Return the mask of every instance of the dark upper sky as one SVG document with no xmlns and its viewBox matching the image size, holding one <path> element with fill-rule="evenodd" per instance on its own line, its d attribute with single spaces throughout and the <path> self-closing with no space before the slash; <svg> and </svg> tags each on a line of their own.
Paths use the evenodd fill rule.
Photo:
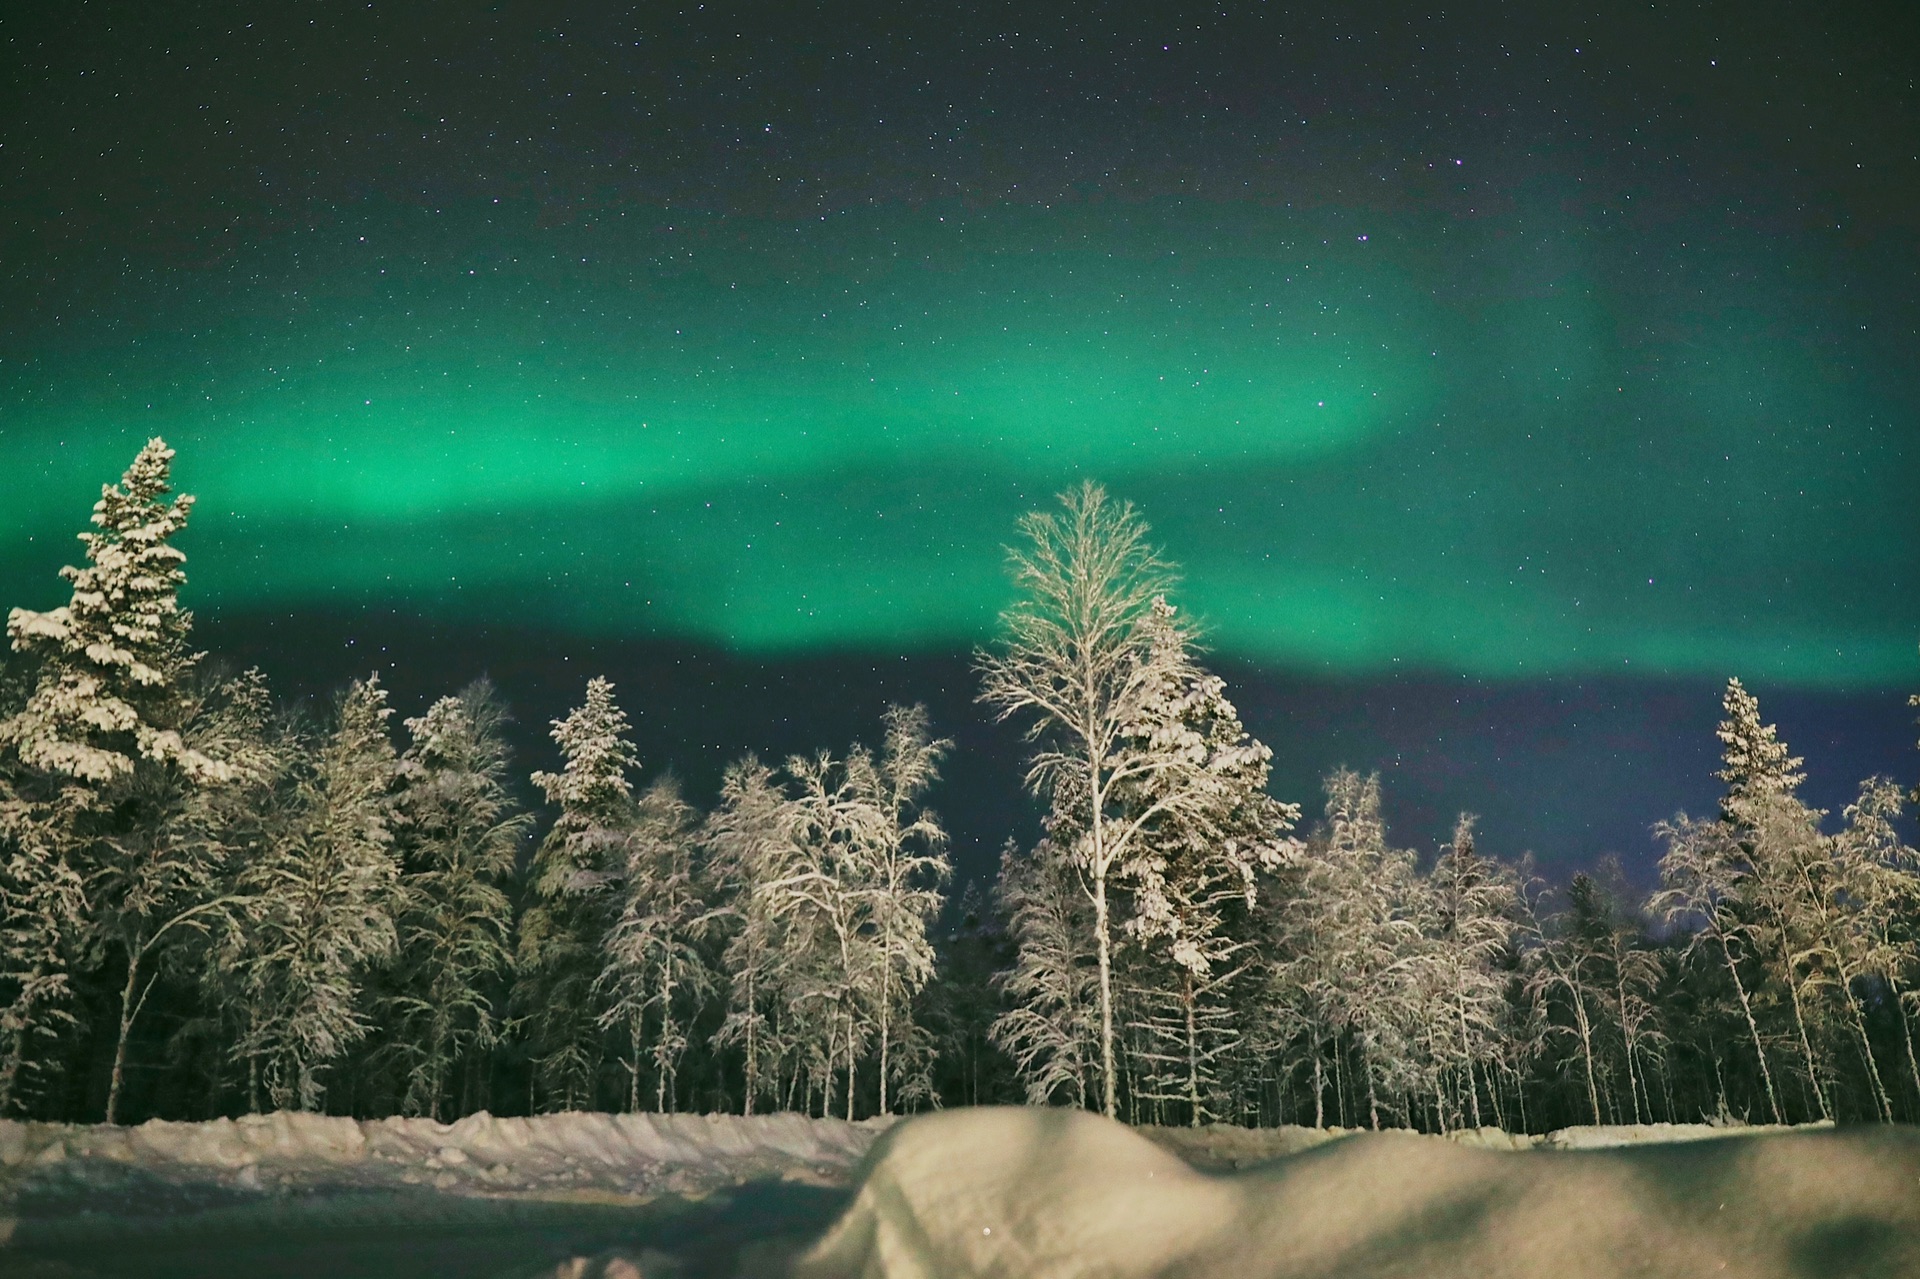
<svg viewBox="0 0 1920 1279">
<path fill-rule="evenodd" d="M 1865 772 L 1916 773 L 1905 691 L 1920 686 L 1920 361 L 1920 40 L 1909 4 L 1325 6 L 284 4 L 40 4 L 0 16 L 0 601 L 46 607 L 95 489 L 156 431 L 180 448 L 179 478 L 202 499 L 186 544 L 206 642 L 262 664 L 288 691 L 317 692 L 379 659 L 416 702 L 487 668 L 521 709 L 528 752 L 589 674 L 606 669 L 642 722 L 646 757 L 708 787 L 725 757 L 870 736 L 884 697 L 925 698 L 968 749 L 941 798 L 973 866 L 1007 833 L 1031 834 L 1017 794 L 1018 745 L 973 710 L 966 658 L 1007 598 L 998 555 L 1017 515 L 1083 474 L 1137 502 L 1174 558 L 1251 724 L 1277 748 L 1276 791 L 1301 800 L 1332 764 L 1385 768 L 1399 838 L 1429 845 L 1460 806 L 1483 812 L 1489 847 L 1573 865 L 1615 849 L 1644 864 L 1651 820 L 1710 802 L 1716 686 L 1740 673 L 1810 762 L 1816 801 L 1836 807 Z"/>
</svg>

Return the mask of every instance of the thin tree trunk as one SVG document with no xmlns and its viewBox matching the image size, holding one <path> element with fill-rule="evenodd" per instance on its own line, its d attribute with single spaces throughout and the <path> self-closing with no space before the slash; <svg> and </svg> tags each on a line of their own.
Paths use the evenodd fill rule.
<svg viewBox="0 0 1920 1279">
<path fill-rule="evenodd" d="M 1875 1090 L 1877 1112 L 1883 1122 L 1893 1123 L 1893 1116 L 1891 1101 L 1878 1068 L 1862 1011 L 1855 996 L 1845 967 L 1841 964 L 1839 971 L 1861 1052 Z"/>
<path fill-rule="evenodd" d="M 1464 1001 L 1457 1003 L 1462 1041 L 1463 1060 L 1466 1068 L 1467 1088 L 1470 1101 L 1470 1109 L 1473 1125 L 1476 1130 L 1482 1127 L 1482 1122 L 1476 1085 L 1474 1079 L 1472 1050 L 1470 1034 L 1465 1012 Z"/>
<path fill-rule="evenodd" d="M 1763 1077 L 1771 1111 L 1775 1124 L 1784 1124 L 1770 1070 L 1745 987 L 1739 976 L 1724 933 L 1716 926 L 1715 935 L 1719 943 L 1738 996 Z M 1721 1092 L 1724 1098 L 1724 1084 Z"/>
<path fill-rule="evenodd" d="M 1101 1023 L 1101 1063 L 1103 1079 L 1103 1113 L 1110 1119 L 1117 1117 L 1112 996 L 1112 982 L 1108 903 L 1104 867 L 1100 867 L 1093 877 Z"/>
<path fill-rule="evenodd" d="M 856 1066 L 854 1039 L 854 1017 L 850 1007 L 847 1014 L 847 1072 L 846 1116 L 847 1122 L 852 1122 L 855 1114 Z"/>
<path fill-rule="evenodd" d="M 888 984 L 883 974 L 882 996 L 880 1010 L 878 1105 L 878 1113 L 883 1116 L 889 1114 L 887 1089 L 888 1085 L 890 1028 Z"/>
<path fill-rule="evenodd" d="M 1827 1099 L 1804 1019 L 1796 971 L 1791 961 L 1784 929 L 1781 933 L 1782 960 L 1792 1005 L 1798 1037 L 1803 1049 L 1803 1056 L 1809 1080 L 1815 1094 L 1822 1120 L 1831 1120 L 1833 1116 Z"/>
<path fill-rule="evenodd" d="M 639 1109 L 639 1091 L 640 1065 L 643 1047 L 642 1018 L 637 1015 L 630 1020 L 630 1035 L 631 1057 L 629 1072 L 630 1077 L 628 1107 L 628 1113 L 637 1113 Z"/>
<path fill-rule="evenodd" d="M 1190 1106 L 1190 1126 L 1196 1128 L 1201 1125 L 1201 1104 L 1198 1083 L 1198 1060 L 1197 1037 L 1194 1012 L 1195 995 L 1192 974 L 1187 972 L 1184 982 L 1185 1022 L 1187 1042 L 1188 1072 L 1188 1090 Z"/>
<path fill-rule="evenodd" d="M 1889 972 L 1888 977 L 1889 988 L 1893 995 L 1894 1011 L 1902 1029 L 1904 1045 L 1917 1100 L 1920 1099 L 1920 1058 L 1916 1056 L 1910 1021 L 1906 1010 L 1904 996 L 1897 981 Z"/>
<path fill-rule="evenodd" d="M 1324 1103 L 1324 1081 L 1323 1070 L 1324 1052 L 1317 1036 L 1315 1042 L 1314 1075 L 1314 1125 L 1316 1129 L 1325 1129 Z"/>
<path fill-rule="evenodd" d="M 656 1113 L 666 1113 L 669 1093 L 669 1074 L 667 1055 L 672 1049 L 671 1011 L 673 986 L 673 954 L 670 940 L 663 961 L 663 976 L 661 994 L 661 1025 L 660 1056 L 656 1095 Z"/>
<path fill-rule="evenodd" d="M 1335 1071 L 1335 1080 L 1336 1100 L 1341 1128 L 1349 1127 L 1348 1118 L 1348 1090 L 1345 1079 L 1346 1052 L 1336 1038 Z"/>
<path fill-rule="evenodd" d="M 895 882 L 890 859 L 889 864 L 888 891 L 889 911 L 883 935 L 881 980 L 880 985 L 880 1024 L 878 1102 L 878 1113 L 883 1116 L 889 1114 L 888 1093 L 892 960 L 892 928 L 891 905 L 897 900 L 898 888 Z"/>
<path fill-rule="evenodd" d="M 1595 1078 L 1595 1069 L 1591 1038 L 1591 1030 L 1576 972 L 1574 980 L 1570 985 L 1574 996 L 1574 1007 L 1582 1046 L 1586 1080 L 1593 1125 L 1600 1126 L 1602 1122 Z"/>
<path fill-rule="evenodd" d="M 118 1124 L 119 1104 L 123 1090 L 125 1065 L 131 1026 L 151 987 L 151 981 L 136 1001 L 134 996 L 140 962 L 144 955 L 144 946 L 128 945 L 128 971 L 121 995 L 118 1032 L 111 1073 L 105 1120 L 110 1125 Z"/>
<path fill-rule="evenodd" d="M 756 989 L 757 963 L 749 963 L 747 975 L 745 1065 L 744 1069 L 746 1089 L 743 1113 L 748 1116 L 754 1115 L 755 1096 L 758 1084 L 757 1059 L 757 1016 Z"/>
<path fill-rule="evenodd" d="M 1634 1046 L 1635 1040 L 1626 1006 L 1623 969 L 1617 951 L 1615 957 L 1616 983 L 1616 994 L 1622 1033 L 1625 1044 L 1627 1070 L 1635 1124 L 1641 1123 L 1640 1095 L 1634 1060 Z"/>
</svg>

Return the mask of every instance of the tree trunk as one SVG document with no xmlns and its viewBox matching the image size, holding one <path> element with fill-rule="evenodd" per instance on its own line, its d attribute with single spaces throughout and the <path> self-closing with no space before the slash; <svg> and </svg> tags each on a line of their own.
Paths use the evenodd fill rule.
<svg viewBox="0 0 1920 1279">
<path fill-rule="evenodd" d="M 1462 1041 L 1463 1060 L 1465 1064 L 1471 1115 L 1474 1128 L 1479 1129 L 1482 1125 L 1482 1121 L 1473 1069 L 1473 1060 L 1470 1034 L 1465 1012 L 1464 1000 L 1457 1005 Z"/>
<path fill-rule="evenodd" d="M 1600 1126 L 1602 1122 L 1596 1084 L 1590 1022 L 1584 1007 L 1584 1002 L 1577 973 L 1569 985 L 1574 997 L 1574 1008 L 1582 1045 L 1585 1074 L 1593 1125 Z"/>
<path fill-rule="evenodd" d="M 1902 1028 L 1904 1045 L 1917 1100 L 1920 1100 L 1920 1057 L 1916 1057 L 1910 1021 L 1905 1007 L 1904 996 L 1897 981 L 1889 972 L 1888 977 L 1889 988 L 1893 996 L 1894 1012 Z"/>
<path fill-rule="evenodd" d="M 1739 975 L 1724 933 L 1716 925 L 1715 936 L 1719 943 L 1738 996 L 1761 1070 L 1773 1119 L 1775 1124 L 1784 1124 L 1770 1070 L 1747 993 Z"/>
<path fill-rule="evenodd" d="M 1798 1037 L 1803 1049 L 1803 1056 L 1809 1079 L 1816 1097 L 1822 1120 L 1831 1120 L 1833 1116 L 1824 1089 L 1804 1019 L 1796 971 L 1792 964 L 1783 928 L 1781 935 L 1782 963 L 1789 991 Z"/>
<path fill-rule="evenodd" d="M 744 1069 L 746 1090 L 743 1112 L 746 1116 L 753 1116 L 758 1081 L 757 1060 L 757 1019 L 756 987 L 757 963 L 750 963 L 747 973 L 745 1063 Z"/>
<path fill-rule="evenodd" d="M 852 1122 L 855 1114 L 856 1066 L 854 1039 L 854 1017 L 850 1007 L 847 1016 L 847 1069 L 846 1116 L 847 1122 Z"/>
<path fill-rule="evenodd" d="M 891 904 L 897 900 L 898 888 L 890 869 L 888 887 L 889 913 L 883 936 L 879 1010 L 880 1017 L 879 1044 L 878 1115 L 889 1115 L 888 1094 L 892 960 L 892 929 Z"/>
<path fill-rule="evenodd" d="M 1862 1011 L 1853 991 L 1850 976 L 1844 965 L 1838 965 L 1845 995 L 1862 1055 L 1875 1091 L 1877 1115 L 1886 1123 L 1894 1122 L 1891 1101 L 1878 1068 Z"/>
<path fill-rule="evenodd" d="M 1188 1074 L 1188 1090 L 1190 1106 L 1190 1127 L 1201 1127 L 1201 1104 L 1198 1083 L 1198 1060 L 1197 1037 L 1194 1009 L 1195 994 L 1192 973 L 1185 974 L 1184 985 L 1185 1025 L 1187 1042 Z"/>
<path fill-rule="evenodd" d="M 1101 1026 L 1101 1064 L 1103 1080 L 1103 1113 L 1110 1119 L 1117 1118 L 1110 938 L 1105 868 L 1096 863 L 1093 878 L 1098 971 L 1099 979 Z"/>
<path fill-rule="evenodd" d="M 106 1109 L 106 1123 L 118 1124 L 119 1105 L 124 1085 L 124 1073 L 131 1028 L 151 989 L 154 979 L 150 979 L 138 998 L 134 997 L 140 963 L 146 951 L 146 940 L 128 946 L 128 972 L 121 996 L 118 1032 Z"/>
<path fill-rule="evenodd" d="M 1617 952 L 1615 958 L 1617 1004 L 1625 1049 L 1627 1070 L 1635 1124 L 1641 1123 L 1640 1086 L 1636 1076 L 1634 1057 L 1635 1039 L 1625 1001 L 1624 976 Z"/>
<path fill-rule="evenodd" d="M 630 1035 L 631 1057 L 629 1069 L 630 1080 L 628 1104 L 628 1113 L 637 1113 L 639 1109 L 639 1091 L 640 1065 L 643 1045 L 642 1036 L 642 1020 L 640 1016 L 634 1016 L 630 1022 Z"/>
<path fill-rule="evenodd" d="M 667 1113 L 669 1098 L 670 1074 L 667 1056 L 672 1050 L 671 1010 L 674 984 L 672 947 L 670 941 L 663 960 L 663 978 L 661 992 L 661 1028 L 656 1095 L 656 1113 Z"/>
</svg>

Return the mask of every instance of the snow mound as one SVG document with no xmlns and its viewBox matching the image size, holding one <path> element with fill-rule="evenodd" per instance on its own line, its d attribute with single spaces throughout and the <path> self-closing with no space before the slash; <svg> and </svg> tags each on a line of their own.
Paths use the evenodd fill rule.
<svg viewBox="0 0 1920 1279">
<path fill-rule="evenodd" d="M 1107 1277 L 1177 1275 L 1192 1279 L 1304 1279 L 1308 1276 L 1606 1279 L 1724 1274 L 1763 1279 L 1840 1274 L 1920 1274 L 1920 1132 L 1891 1128 L 1785 1132 L 1762 1139 L 1672 1140 L 1693 1131 L 1594 1148 L 1583 1138 L 1519 1152 L 1399 1133 L 1367 1133 L 1337 1139 L 1229 1176 L 1208 1175 L 1135 1131 L 1083 1112 L 996 1108 L 928 1115 L 897 1126 L 875 1142 L 849 1209 L 798 1266 L 803 1279 L 964 1279 L 969 1276 Z"/>
<path fill-rule="evenodd" d="M 847 1122 L 788 1114 L 764 1116 L 572 1113 L 504 1119 L 481 1112 L 450 1124 L 401 1117 L 372 1121 L 289 1112 L 192 1123 L 152 1121 L 131 1128 L 0 1121 L 0 1186 L 107 1190 L 131 1174 L 172 1184 L 212 1185 L 241 1192 L 313 1189 L 381 1190 L 417 1186 L 466 1195 L 533 1194 L 595 1198 L 701 1193 L 747 1181 L 773 1179 L 841 1185 L 889 1120 Z"/>
</svg>

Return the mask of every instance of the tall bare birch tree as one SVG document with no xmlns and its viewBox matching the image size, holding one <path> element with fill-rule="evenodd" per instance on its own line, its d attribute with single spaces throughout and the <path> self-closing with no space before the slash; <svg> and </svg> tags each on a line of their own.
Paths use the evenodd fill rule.
<svg viewBox="0 0 1920 1279">
<path fill-rule="evenodd" d="M 1037 745 L 1025 778 L 1037 795 L 1072 798 L 1078 834 L 1070 855 L 1083 874 L 1093 910 L 1099 996 L 1102 1109 L 1111 1118 L 1117 1111 L 1113 963 L 1113 888 L 1140 869 L 1141 832 L 1155 822 L 1180 813 L 1201 814 L 1214 795 L 1205 750 L 1187 741 L 1165 750 L 1136 736 L 1166 684 L 1189 678 L 1187 643 L 1155 643 L 1155 610 L 1176 582 L 1176 571 L 1147 540 L 1148 528 L 1129 503 L 1114 503 L 1100 486 L 1090 481 L 1061 495 L 1059 512 L 1030 512 L 1018 524 L 1026 543 L 1009 550 L 1010 568 L 1019 597 L 1002 615 L 1003 648 L 976 657 L 984 688 L 980 696 L 1001 718 L 1028 717 L 1027 737 Z M 1151 779 L 1157 793 L 1151 802 L 1123 816 L 1117 812 L 1122 796 Z M 1186 623 L 1166 622 L 1184 641 L 1192 635 Z"/>
</svg>

